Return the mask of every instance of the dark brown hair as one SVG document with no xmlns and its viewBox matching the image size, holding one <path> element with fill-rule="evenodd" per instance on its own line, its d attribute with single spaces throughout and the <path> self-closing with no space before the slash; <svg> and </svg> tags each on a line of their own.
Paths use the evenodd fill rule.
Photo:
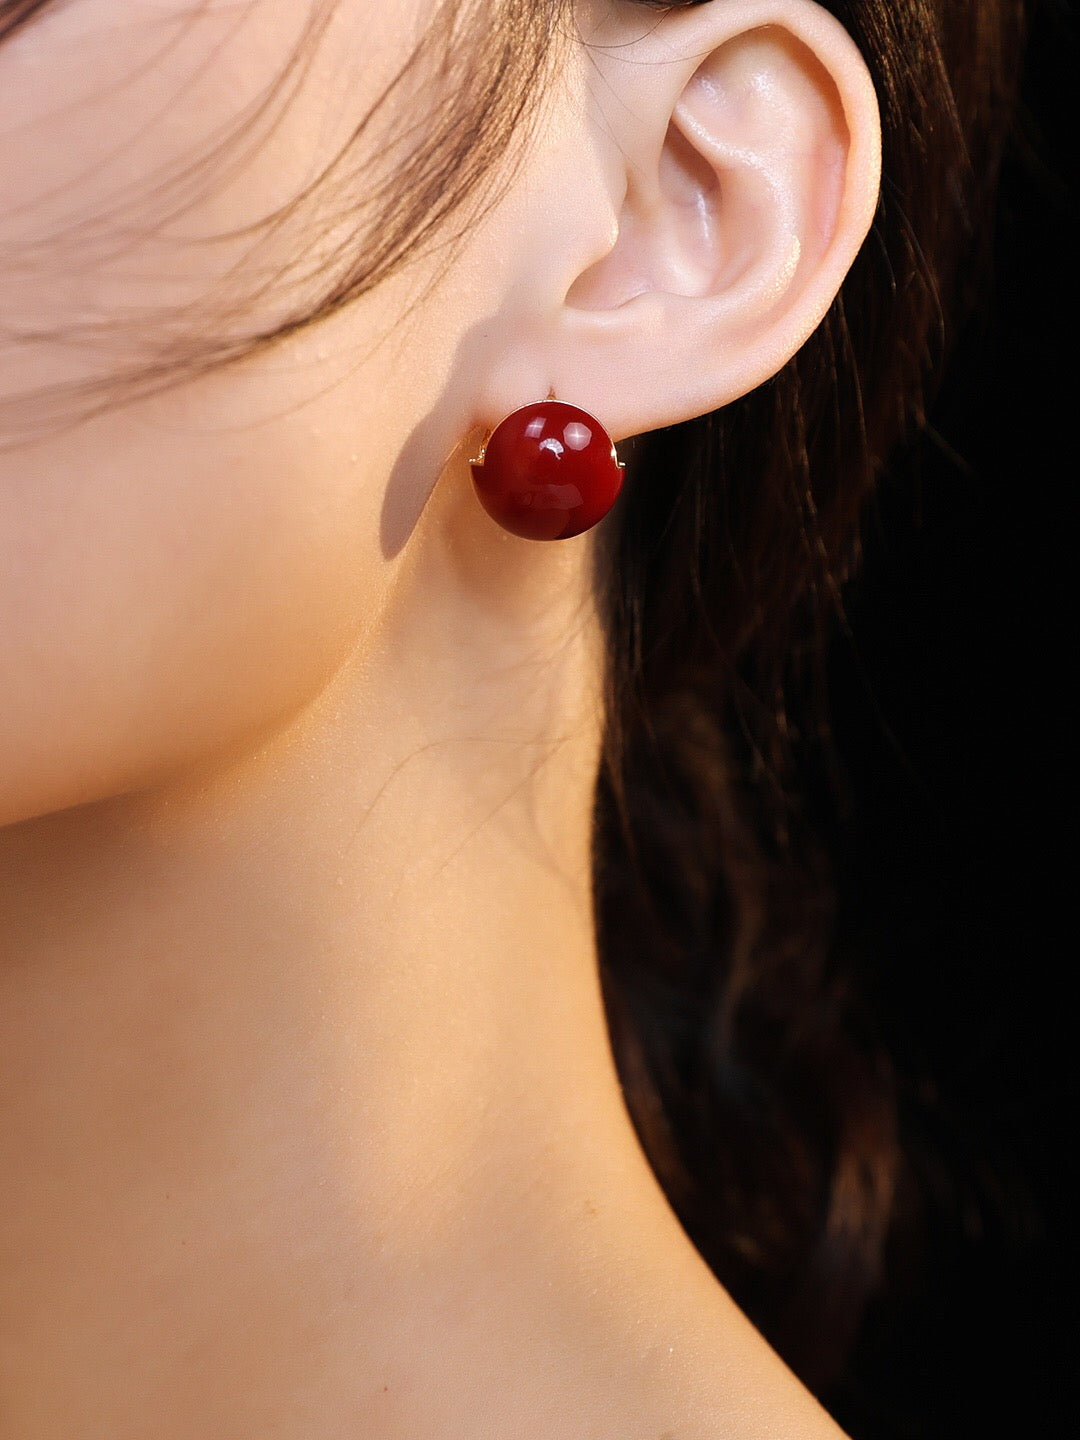
<svg viewBox="0 0 1080 1440">
<path fill-rule="evenodd" d="M 1017 4 L 826 1 L 859 45 L 873 76 L 883 119 L 883 184 L 874 226 L 825 321 L 775 379 L 724 410 L 640 440 L 618 525 L 607 532 L 597 580 L 608 616 L 610 745 L 598 795 L 598 894 L 605 984 L 617 1056 L 642 1141 L 688 1231 L 713 1268 L 797 1371 L 819 1391 L 835 1377 L 879 1274 L 903 1163 L 890 1065 L 833 942 L 833 889 L 827 855 L 807 818 L 799 784 L 830 767 L 823 666 L 829 627 L 842 620 L 841 589 L 858 562 L 863 504 L 898 441 L 923 421 L 927 394 L 948 344 L 950 316 L 964 307 L 960 268 L 981 250 L 1012 101 L 1022 16 Z"/>
<path fill-rule="evenodd" d="M 834 0 L 827 5 L 857 41 L 874 78 L 882 111 L 884 182 L 874 227 L 827 318 L 774 380 L 723 411 L 637 440 L 622 501 L 598 537 L 596 586 L 608 640 L 607 737 L 597 799 L 595 870 L 600 949 L 614 1046 L 632 1114 L 649 1157 L 690 1234 L 718 1275 L 806 1380 L 818 1388 L 835 1375 L 879 1272 L 901 1162 L 890 1069 L 833 948 L 830 870 L 799 801 L 793 775 L 823 764 L 822 652 L 844 582 L 857 562 L 862 506 L 897 440 L 921 421 L 926 387 L 944 350 L 961 265 L 983 228 L 1011 100 L 1021 19 L 1018 0 Z M 532 103 L 560 39 L 569 36 L 570 0 L 502 0 L 459 40 L 459 3 L 438 10 L 430 32 L 318 182 L 265 224 L 279 244 L 312 222 L 312 200 L 336 189 L 364 199 L 372 221 L 309 272 L 289 269 L 286 311 L 261 324 L 260 295 L 233 296 L 224 315 L 190 315 L 124 374 L 90 378 L 73 397 L 81 414 L 234 360 L 324 317 L 373 287 L 430 242 L 449 243 L 472 221 L 506 147 L 527 132 Z M 351 157 L 379 108 L 431 66 L 442 76 L 434 122 L 389 172 L 357 175 Z M 0 42 L 34 19 L 50 0 L 0 0 Z M 659 13 L 708 0 L 636 0 Z M 237 132 L 258 129 L 258 114 L 245 117 Z M 71 395 L 43 397 L 55 413 Z M 316 4 L 312 32 L 332 6 Z"/>
</svg>

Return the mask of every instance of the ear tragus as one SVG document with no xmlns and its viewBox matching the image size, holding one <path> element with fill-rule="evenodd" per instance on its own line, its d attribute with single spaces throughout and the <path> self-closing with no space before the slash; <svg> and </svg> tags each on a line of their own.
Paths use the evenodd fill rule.
<svg viewBox="0 0 1080 1440">
<path fill-rule="evenodd" d="M 612 251 L 579 277 L 566 296 L 567 305 L 586 310 L 612 309 L 649 290 L 697 297 L 715 290 L 720 259 L 719 220 L 721 186 L 715 169 L 683 134 L 675 122 L 668 129 L 655 174 L 646 183 L 641 176 L 631 175 L 619 224 L 618 239 Z"/>
</svg>

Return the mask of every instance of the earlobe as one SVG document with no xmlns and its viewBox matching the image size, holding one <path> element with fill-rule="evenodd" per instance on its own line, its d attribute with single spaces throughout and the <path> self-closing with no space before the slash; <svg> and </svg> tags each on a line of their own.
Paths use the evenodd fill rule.
<svg viewBox="0 0 1080 1440">
<path fill-rule="evenodd" d="M 730 0 L 674 13 L 636 44 L 594 48 L 605 99 L 597 104 L 596 144 L 616 147 L 624 163 L 621 182 L 604 200 L 615 207 L 615 240 L 608 253 L 582 270 L 561 299 L 551 380 L 603 418 L 616 438 L 684 420 L 728 403 L 777 372 L 827 312 L 870 226 L 876 203 L 880 166 L 877 104 L 869 76 L 853 42 L 839 24 L 811 0 Z"/>
</svg>

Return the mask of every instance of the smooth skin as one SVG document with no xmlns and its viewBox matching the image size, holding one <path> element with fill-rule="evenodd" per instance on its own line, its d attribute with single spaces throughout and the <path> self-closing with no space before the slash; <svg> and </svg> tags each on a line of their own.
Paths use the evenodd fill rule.
<svg viewBox="0 0 1080 1440">
<path fill-rule="evenodd" d="M 601 735 L 601 640 L 588 584 L 594 535 L 542 545 L 502 533 L 474 500 L 467 464 L 487 426 L 551 390 L 597 415 L 617 440 L 728 403 L 783 365 L 827 309 L 872 220 L 879 178 L 878 109 L 862 60 L 841 28 L 809 0 L 728 0 L 662 17 L 606 0 L 579 5 L 580 34 L 557 67 L 522 165 L 452 258 L 430 256 L 324 323 L 240 364 L 78 423 L 20 426 L 33 393 L 141 352 L 157 316 L 212 311 L 223 285 L 268 262 L 244 231 L 299 190 L 357 122 L 431 18 L 430 0 L 341 0 L 284 112 L 247 153 L 212 148 L 245 103 L 271 87 L 300 43 L 308 8 L 221 0 L 69 0 L 0 48 L 0 819 L 0 1435 L 5 1440 L 352 1440 L 690 1440 L 837 1437 L 838 1430 L 737 1310 L 684 1237 L 633 1136 L 610 1054 L 598 984 L 591 898 L 591 811 Z M 393 112 L 369 144 L 388 146 L 407 117 Z M 94 346 L 69 343 L 74 321 L 97 324 Z"/>
</svg>

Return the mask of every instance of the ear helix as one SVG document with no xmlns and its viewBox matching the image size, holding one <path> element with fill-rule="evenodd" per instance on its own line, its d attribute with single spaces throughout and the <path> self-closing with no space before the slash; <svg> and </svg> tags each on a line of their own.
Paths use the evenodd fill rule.
<svg viewBox="0 0 1080 1440">
<path fill-rule="evenodd" d="M 470 466 L 477 494 L 487 513 L 507 531 L 529 540 L 570 539 L 595 525 L 609 512 L 621 490 L 624 472 L 609 434 L 595 417 L 576 406 L 556 399 L 552 393 L 547 400 L 519 407 L 498 424 Z"/>
</svg>

